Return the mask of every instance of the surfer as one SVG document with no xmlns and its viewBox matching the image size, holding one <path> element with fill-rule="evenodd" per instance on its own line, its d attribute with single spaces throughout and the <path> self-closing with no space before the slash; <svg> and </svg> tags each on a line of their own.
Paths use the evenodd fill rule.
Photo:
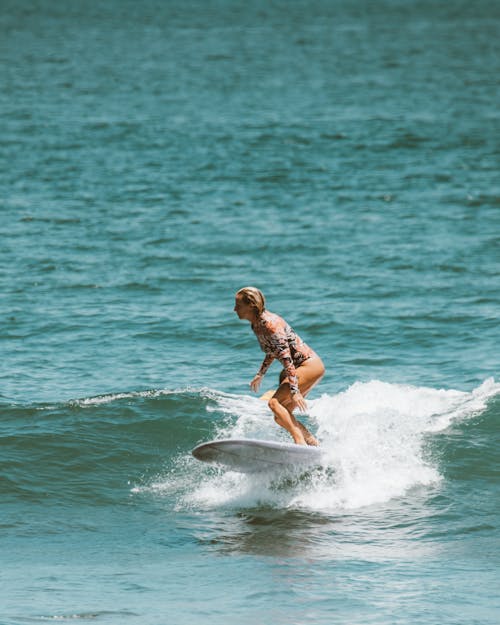
<svg viewBox="0 0 500 625">
<path fill-rule="evenodd" d="M 295 443 L 317 446 L 318 442 L 304 425 L 293 416 L 293 409 L 305 412 L 306 404 L 305 397 L 324 374 L 325 368 L 321 359 L 294 331 L 283 318 L 265 309 L 265 298 L 261 291 L 254 287 L 244 287 L 236 293 L 234 310 L 240 319 L 248 320 L 265 354 L 261 367 L 249 385 L 254 392 L 258 391 L 263 377 L 273 361 L 278 358 L 283 367 L 279 381 L 279 387 L 272 395 L 268 402 L 269 407 L 273 413 L 276 422 L 290 433 Z"/>
</svg>

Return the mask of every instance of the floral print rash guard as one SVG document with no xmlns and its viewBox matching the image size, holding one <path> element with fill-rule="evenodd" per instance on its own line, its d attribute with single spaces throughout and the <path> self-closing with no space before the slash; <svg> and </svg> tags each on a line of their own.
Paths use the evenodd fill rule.
<svg viewBox="0 0 500 625">
<path fill-rule="evenodd" d="M 291 394 L 299 393 L 298 381 L 296 373 L 296 368 L 309 358 L 316 354 L 306 343 L 305 344 L 283 318 L 265 309 L 256 322 L 252 324 L 252 329 L 257 337 L 261 348 L 266 354 L 258 373 L 263 376 L 267 371 L 273 360 L 278 359 L 286 372 L 290 386 Z"/>
</svg>

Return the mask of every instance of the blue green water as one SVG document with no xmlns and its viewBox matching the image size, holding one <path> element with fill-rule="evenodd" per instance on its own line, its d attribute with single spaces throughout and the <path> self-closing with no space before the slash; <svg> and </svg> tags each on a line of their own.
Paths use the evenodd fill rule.
<svg viewBox="0 0 500 625">
<path fill-rule="evenodd" d="M 298 0 L 247 3 L 237 0 L 63 2 L 56 0 L 2 0 L 0 15 L 0 235 L 0 355 L 0 624 L 5 625 L 58 621 L 153 625 L 229 624 L 496 625 L 500 620 L 500 470 L 499 306 L 500 302 L 500 4 L 486 1 Z M 326 467 L 301 476 L 246 476 L 205 466 L 189 455 L 196 443 L 216 437 L 241 436 L 285 440 L 266 408 L 247 388 L 263 357 L 249 327 L 232 313 L 234 292 L 249 283 L 264 290 L 271 310 L 284 316 L 325 361 L 328 374 L 310 396 L 308 422 L 330 458 Z M 280 367 L 272 365 L 263 389 L 274 387 Z"/>
</svg>

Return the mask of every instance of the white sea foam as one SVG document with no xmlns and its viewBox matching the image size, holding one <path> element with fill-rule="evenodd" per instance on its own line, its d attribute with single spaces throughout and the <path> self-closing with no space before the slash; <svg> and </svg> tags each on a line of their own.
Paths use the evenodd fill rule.
<svg viewBox="0 0 500 625">
<path fill-rule="evenodd" d="M 199 507 L 267 505 L 277 507 L 302 508 L 319 511 L 348 510 L 385 502 L 405 495 L 411 488 L 435 485 L 441 480 L 439 461 L 428 454 L 428 441 L 432 434 L 444 430 L 453 423 L 473 416 L 485 409 L 488 398 L 500 393 L 500 385 L 490 378 L 472 392 L 415 387 L 375 381 L 365 383 L 357 382 L 343 392 L 309 401 L 309 423 L 316 431 L 326 455 L 328 466 L 303 478 L 285 481 L 274 476 L 262 474 L 250 476 L 215 470 L 193 460 L 185 468 L 189 473 L 189 488 L 184 488 L 178 505 Z M 223 414 L 217 437 L 241 437 L 284 439 L 287 435 L 275 425 L 264 402 L 245 396 L 218 395 L 215 410 Z"/>
</svg>

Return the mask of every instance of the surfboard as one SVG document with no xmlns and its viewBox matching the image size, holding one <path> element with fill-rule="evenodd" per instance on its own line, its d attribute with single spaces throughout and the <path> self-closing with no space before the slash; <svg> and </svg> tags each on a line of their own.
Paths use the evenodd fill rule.
<svg viewBox="0 0 500 625">
<path fill-rule="evenodd" d="M 292 443 L 284 443 L 276 441 L 269 441 L 254 439 L 222 439 L 207 442 L 199 445 L 192 450 L 192 455 L 197 459 L 204 462 L 220 465 L 235 471 L 245 473 L 254 473 L 266 471 L 277 471 L 289 469 L 312 467 L 321 465 L 322 453 L 320 447 L 305 446 Z"/>
</svg>

